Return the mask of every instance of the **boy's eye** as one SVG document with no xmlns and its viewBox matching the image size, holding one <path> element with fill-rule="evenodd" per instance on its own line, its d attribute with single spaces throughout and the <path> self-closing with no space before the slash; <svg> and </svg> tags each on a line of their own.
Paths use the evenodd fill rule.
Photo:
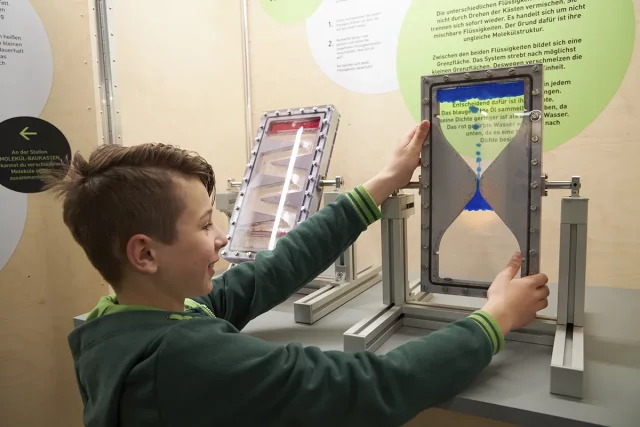
<svg viewBox="0 0 640 427">
<path fill-rule="evenodd" d="M 209 222 L 202 228 L 205 230 L 210 230 L 213 224 L 210 222 Z"/>
</svg>

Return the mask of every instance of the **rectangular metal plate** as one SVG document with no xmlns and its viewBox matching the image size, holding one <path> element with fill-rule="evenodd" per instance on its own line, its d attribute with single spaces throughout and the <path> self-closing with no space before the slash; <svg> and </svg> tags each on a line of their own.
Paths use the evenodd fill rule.
<svg viewBox="0 0 640 427">
<path fill-rule="evenodd" d="M 279 238 L 284 235 L 318 209 L 322 193 L 319 181 L 326 176 L 340 119 L 340 115 L 332 105 L 264 112 L 230 220 L 228 247 L 222 253 L 223 258 L 232 263 L 237 263 L 252 260 L 257 252 L 272 249 Z"/>
<path fill-rule="evenodd" d="M 523 256 L 522 276 L 539 272 L 540 246 L 542 153 L 543 127 L 543 68 L 541 64 L 422 77 L 422 119 L 431 121 L 431 130 L 422 150 L 421 185 L 422 189 L 421 278 L 422 288 L 425 292 L 484 297 L 490 282 L 465 278 L 441 277 L 439 270 L 440 244 L 445 233 L 466 208 L 470 210 L 492 209 L 512 233 Z M 473 158 L 474 144 L 480 148 L 481 142 L 494 153 L 490 166 L 474 171 L 458 151 L 466 149 Z M 471 262 L 463 258 L 454 260 L 458 263 Z"/>
</svg>

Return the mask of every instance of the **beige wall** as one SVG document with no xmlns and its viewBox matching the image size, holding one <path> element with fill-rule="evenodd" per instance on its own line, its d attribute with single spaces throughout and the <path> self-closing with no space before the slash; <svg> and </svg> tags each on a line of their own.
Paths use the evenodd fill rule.
<svg viewBox="0 0 640 427">
<path fill-rule="evenodd" d="M 225 191 L 227 178 L 241 178 L 247 158 L 246 145 L 241 14 L 241 2 L 224 0 L 191 2 L 189 7 L 180 7 L 172 0 L 138 0 L 134 2 L 119 2 L 115 8 L 113 26 L 115 41 L 118 100 L 124 146 L 150 142 L 170 143 L 198 152 L 212 164 L 216 175 L 218 192 Z M 218 211 L 213 220 L 226 231 L 227 218 Z M 226 268 L 222 260 L 219 269 Z"/>
<path fill-rule="evenodd" d="M 81 249 L 73 241 L 62 221 L 61 206 L 47 193 L 28 195 L 28 215 L 20 243 L 5 268 L 0 271 L 0 394 L 0 426 L 80 426 L 82 409 L 74 375 L 72 358 L 67 344 L 67 336 L 73 327 L 72 317 L 89 310 L 106 290 L 98 275 L 90 265 Z M 32 5 L 42 20 L 50 40 L 54 59 L 54 79 L 49 99 L 40 117 L 52 123 L 62 131 L 69 141 L 73 152 L 79 150 L 86 154 L 97 146 L 89 24 L 87 1 L 65 1 L 64 6 L 48 0 L 31 0 Z"/>
<path fill-rule="evenodd" d="M 281 24 L 272 19 L 258 2 L 250 1 L 249 19 L 251 50 L 251 69 L 254 128 L 263 110 L 316 103 L 334 103 L 343 117 L 332 161 L 330 173 L 344 176 L 348 187 L 362 183 L 382 167 L 398 137 L 415 123 L 407 109 L 399 91 L 378 95 L 372 95 L 350 92 L 335 84 L 320 70 L 310 52 L 304 22 Z M 637 174 L 637 161 L 640 150 L 634 123 L 640 116 L 636 99 L 640 92 L 640 43 L 636 43 L 631 65 L 617 94 L 600 116 L 577 137 L 561 146 L 544 154 L 544 171 L 554 180 L 568 180 L 573 175 L 581 175 L 583 183 L 582 195 L 590 198 L 587 281 L 589 285 L 640 289 L 640 272 L 635 265 L 640 256 L 640 226 L 637 219 L 640 209 L 640 201 L 633 196 L 633 181 Z M 543 226 L 542 269 L 553 281 L 557 280 L 558 264 L 560 192 L 552 192 L 543 202 Z M 471 272 L 489 279 L 505 264 L 511 251 L 511 238 L 498 237 L 496 226 L 482 233 L 493 240 L 490 246 L 482 239 L 468 242 L 485 246 L 485 254 L 494 251 L 499 255 L 488 256 L 481 265 L 454 260 L 459 274 Z M 378 223 L 365 233 L 357 243 L 358 260 L 361 266 L 380 262 L 380 229 Z M 417 272 L 419 265 L 419 214 L 409 219 L 409 231 L 414 237 L 409 237 L 410 269 Z M 446 237 L 452 241 L 467 239 L 473 227 L 459 227 Z M 634 0 L 636 10 L 640 5 L 640 1 Z"/>
</svg>

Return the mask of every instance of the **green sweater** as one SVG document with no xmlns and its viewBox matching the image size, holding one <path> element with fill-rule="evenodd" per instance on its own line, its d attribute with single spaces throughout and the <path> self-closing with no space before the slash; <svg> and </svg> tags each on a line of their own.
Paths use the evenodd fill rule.
<svg viewBox="0 0 640 427">
<path fill-rule="evenodd" d="M 494 320 L 486 313 L 478 312 L 427 336 L 405 344 L 383 355 L 367 352 L 349 353 L 302 346 L 296 343 L 278 345 L 238 332 L 251 320 L 274 307 L 328 268 L 381 213 L 361 186 L 319 211 L 279 240 L 274 250 L 259 253 L 254 261 L 237 265 L 213 281 L 213 290 L 209 295 L 185 301 L 185 312 L 176 313 L 145 307 L 121 306 L 115 296 L 103 297 L 82 326 L 72 331 L 69 341 L 84 409 L 84 420 L 87 427 L 210 426 L 351 426 L 399 426 L 423 410 L 450 398 L 464 389 L 502 347 L 504 340 Z"/>
</svg>

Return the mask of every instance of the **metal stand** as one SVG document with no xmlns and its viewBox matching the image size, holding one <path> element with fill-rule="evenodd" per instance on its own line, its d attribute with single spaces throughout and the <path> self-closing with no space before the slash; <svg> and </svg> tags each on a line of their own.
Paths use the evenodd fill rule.
<svg viewBox="0 0 640 427">
<path fill-rule="evenodd" d="M 344 333 L 344 350 L 352 352 L 367 350 L 375 351 L 392 335 L 404 326 L 430 330 L 437 330 L 456 320 L 466 317 L 482 306 L 484 298 L 429 293 L 421 291 L 420 280 L 409 283 L 408 276 L 406 225 L 407 218 L 414 213 L 413 197 L 402 193 L 395 193 L 382 204 L 383 284 L 383 301 L 387 306 L 376 314 L 358 323 Z M 562 230 L 560 238 L 560 278 L 558 290 L 558 318 L 539 316 L 531 325 L 508 334 L 506 340 L 553 346 L 553 353 L 551 365 L 551 393 L 581 398 L 582 380 L 584 369 L 584 333 L 583 329 L 586 257 L 586 228 L 588 199 L 579 198 L 580 179 L 576 177 L 567 182 L 546 182 L 546 175 L 542 180 L 547 189 L 571 188 L 573 195 L 562 200 Z"/>
<path fill-rule="evenodd" d="M 307 295 L 294 303 L 294 319 L 296 323 L 312 324 L 381 281 L 381 267 L 371 265 L 360 271 L 356 267 L 355 242 L 340 257 L 327 272 L 330 276 L 333 272 L 333 277 L 318 277 L 298 292 Z M 336 186 L 336 191 L 324 193 L 324 205 L 335 202 L 340 194 L 340 186 Z"/>
<path fill-rule="evenodd" d="M 584 354 L 584 319 L 585 303 L 588 203 L 588 199 L 579 197 L 580 181 L 578 177 L 574 177 L 572 181 L 559 188 L 571 188 L 572 195 L 562 199 L 561 216 L 558 297 L 557 326 L 551 364 L 551 382 L 550 389 L 551 393 L 577 398 L 583 398 Z"/>
<path fill-rule="evenodd" d="M 296 323 L 312 324 L 381 281 L 382 267 L 372 265 L 358 271 L 356 267 L 356 253 L 354 242 L 335 262 L 333 266 L 324 273 L 299 290 L 297 294 L 305 296 L 294 303 L 294 319 Z M 230 179 L 227 183 L 227 191 L 216 196 L 216 207 L 230 218 L 232 214 L 239 189 L 242 183 Z M 342 194 L 341 189 L 344 184 L 343 179 L 338 176 L 333 180 L 323 179 L 317 184 L 321 187 L 335 186 L 334 191 L 324 193 L 324 205 L 332 203 Z M 237 264 L 230 264 L 230 269 Z"/>
</svg>

